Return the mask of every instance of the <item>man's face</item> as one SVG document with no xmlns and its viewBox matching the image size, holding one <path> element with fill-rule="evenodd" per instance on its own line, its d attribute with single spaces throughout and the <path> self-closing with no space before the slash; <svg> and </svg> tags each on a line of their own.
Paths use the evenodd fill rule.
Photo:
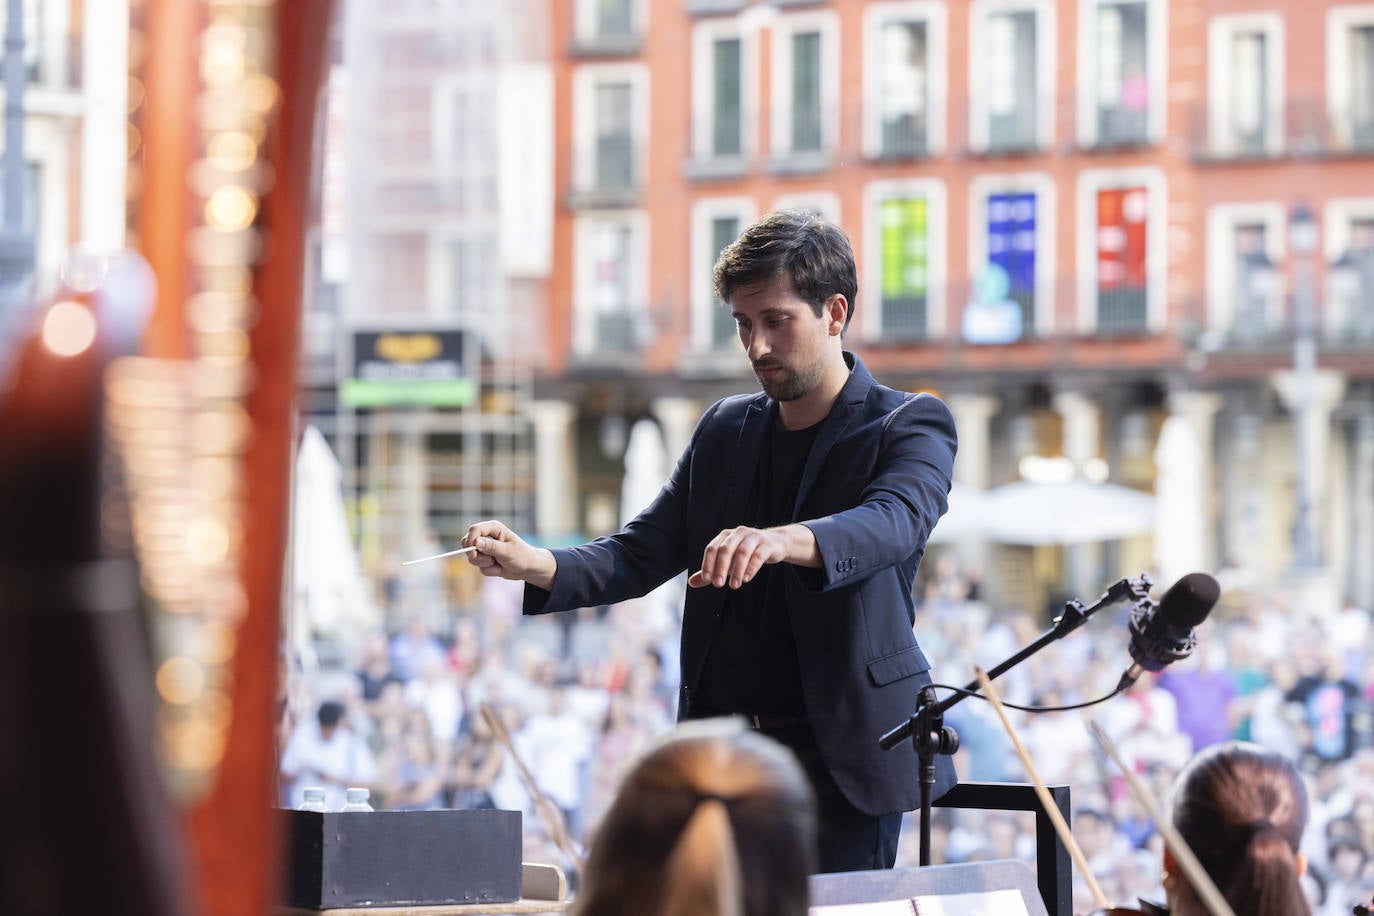
<svg viewBox="0 0 1374 916">
<path fill-rule="evenodd" d="M 787 278 L 777 278 L 773 281 L 737 289 L 731 299 L 732 315 L 736 321 L 738 333 L 757 378 L 766 394 L 778 401 L 791 401 L 805 396 L 815 387 L 823 375 L 831 344 L 829 308 L 818 318 L 809 304 L 798 296 Z"/>
</svg>

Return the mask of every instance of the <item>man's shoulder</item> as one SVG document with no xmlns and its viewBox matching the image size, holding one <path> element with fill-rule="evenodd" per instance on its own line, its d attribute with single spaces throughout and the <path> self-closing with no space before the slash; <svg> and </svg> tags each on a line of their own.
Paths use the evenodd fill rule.
<svg viewBox="0 0 1374 916">
<path fill-rule="evenodd" d="M 764 409 L 767 405 L 767 396 L 761 393 L 731 395 L 720 399 L 707 410 L 702 419 L 702 423 L 715 423 L 735 421 L 743 417 L 752 409 Z"/>
</svg>

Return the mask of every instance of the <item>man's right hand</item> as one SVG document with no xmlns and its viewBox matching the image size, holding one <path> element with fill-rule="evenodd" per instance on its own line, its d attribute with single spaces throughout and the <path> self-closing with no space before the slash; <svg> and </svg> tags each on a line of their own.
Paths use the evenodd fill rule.
<svg viewBox="0 0 1374 916">
<path fill-rule="evenodd" d="M 475 552 L 467 555 L 468 562 L 478 568 L 483 575 L 525 582 L 545 590 L 551 590 L 557 563 L 551 551 L 528 544 L 501 522 L 490 520 L 471 525 L 461 543 L 465 547 L 476 547 Z"/>
</svg>

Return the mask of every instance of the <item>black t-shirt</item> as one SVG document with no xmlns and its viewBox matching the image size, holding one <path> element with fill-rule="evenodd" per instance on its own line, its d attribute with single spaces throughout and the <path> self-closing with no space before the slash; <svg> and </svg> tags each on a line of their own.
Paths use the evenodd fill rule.
<svg viewBox="0 0 1374 916">
<path fill-rule="evenodd" d="M 727 588 L 723 617 L 706 657 L 696 705 L 712 713 L 799 715 L 805 713 L 800 671 L 783 582 L 785 564 L 767 564 L 754 579 L 736 591 Z M 766 439 L 746 505 L 744 524 L 765 529 L 791 522 L 795 497 L 820 424 L 799 430 L 787 430 L 778 419 Z"/>
</svg>

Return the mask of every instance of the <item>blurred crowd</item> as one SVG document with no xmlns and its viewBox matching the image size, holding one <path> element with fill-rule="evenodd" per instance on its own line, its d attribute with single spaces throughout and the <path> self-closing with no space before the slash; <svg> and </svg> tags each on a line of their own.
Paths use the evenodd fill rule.
<svg viewBox="0 0 1374 916">
<path fill-rule="evenodd" d="M 304 785 L 325 785 L 336 809 L 346 786 L 369 786 L 377 809 L 497 808 L 525 810 L 526 860 L 561 862 L 550 840 L 550 802 L 573 836 L 585 842 L 612 800 L 621 776 L 651 741 L 672 727 L 676 705 L 680 583 L 626 604 L 534 618 L 520 616 L 521 586 L 493 578 L 466 607 L 405 608 L 393 629 L 373 631 L 342 653 L 297 653 L 281 700 L 280 779 L 282 805 L 297 806 Z M 1194 751 L 1232 737 L 1254 741 L 1296 760 L 1309 780 L 1311 818 L 1302 848 L 1308 858 L 1307 889 L 1316 915 L 1349 914 L 1355 901 L 1374 898 L 1374 629 L 1369 610 L 1349 605 L 1317 618 L 1276 598 L 1230 588 L 1202 628 L 1196 652 L 1157 675 L 1145 674 L 1124 694 L 1084 711 L 1012 714 L 1014 726 L 1047 784 L 1070 786 L 1074 833 L 1108 899 L 1164 898 L 1159 885 L 1161 845 L 1156 828 L 1086 731 L 1085 720 L 1097 721 L 1129 764 L 1161 797 Z M 965 685 L 976 667 L 991 668 L 1050 629 L 1050 614 L 991 608 L 979 600 L 976 585 L 946 559 L 919 582 L 916 632 L 942 683 Z M 1042 706 L 1070 705 L 1109 694 L 1129 662 L 1125 607 L 1111 608 L 1003 675 L 997 683 L 1005 701 Z M 936 808 L 932 820 L 933 859 L 936 863 L 1035 857 L 1033 815 Z M 1010 740 L 988 703 L 973 699 L 951 707 L 945 719 L 961 736 L 955 765 L 964 781 L 1027 782 Z M 913 812 L 904 828 L 898 866 L 917 862 L 918 826 Z M 1077 877 L 1075 912 L 1091 909 L 1091 898 Z M 484 706 L 509 735 L 513 754 L 493 731 Z"/>
</svg>

